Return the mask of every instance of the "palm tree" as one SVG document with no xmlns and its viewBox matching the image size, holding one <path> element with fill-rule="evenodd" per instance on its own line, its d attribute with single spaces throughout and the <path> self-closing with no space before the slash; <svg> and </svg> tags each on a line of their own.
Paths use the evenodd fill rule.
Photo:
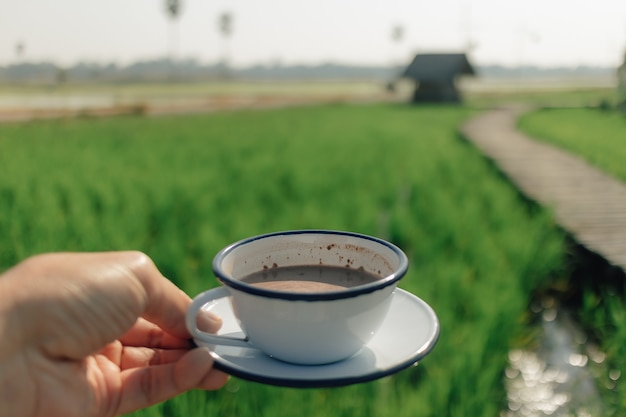
<svg viewBox="0 0 626 417">
<path fill-rule="evenodd" d="M 404 27 L 400 25 L 397 25 L 392 28 L 392 40 L 395 42 L 399 43 L 403 40 L 404 36 Z"/>
<path fill-rule="evenodd" d="M 22 41 L 18 41 L 15 46 L 15 53 L 18 61 L 21 61 L 22 56 L 23 57 L 25 50 L 25 46 L 23 42 Z"/>
<path fill-rule="evenodd" d="M 388 92 L 393 92 L 396 88 L 395 84 L 399 75 L 397 73 L 401 65 L 400 63 L 395 62 L 396 57 L 392 55 L 391 64 L 391 72 L 392 70 L 391 79 L 386 85 Z M 392 27 L 391 38 L 393 42 L 400 46 L 404 38 L 405 30 L 403 26 L 399 24 Z"/>
<path fill-rule="evenodd" d="M 618 91 L 620 100 L 620 105 L 622 109 L 626 112 L 626 52 L 624 55 L 624 60 L 621 66 L 617 69 L 618 85 Z"/>
<path fill-rule="evenodd" d="M 232 34 L 233 30 L 233 18 L 232 14 L 228 12 L 224 12 L 219 16 L 218 23 L 218 27 L 221 34 L 224 40 L 222 63 L 224 71 L 226 78 L 228 75 L 229 60 L 228 41 Z"/>
<path fill-rule="evenodd" d="M 170 19 L 172 24 L 171 28 L 170 41 L 170 63 L 171 77 L 175 79 L 175 71 L 174 64 L 176 59 L 177 51 L 177 25 L 178 19 L 180 15 L 181 10 L 182 2 L 181 0 L 165 0 L 165 6 L 166 12 Z"/>
</svg>

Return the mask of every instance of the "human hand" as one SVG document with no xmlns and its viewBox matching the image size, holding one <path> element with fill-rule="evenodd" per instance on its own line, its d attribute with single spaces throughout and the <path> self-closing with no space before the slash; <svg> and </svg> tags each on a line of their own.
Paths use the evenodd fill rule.
<svg viewBox="0 0 626 417">
<path fill-rule="evenodd" d="M 53 416 L 78 417 L 119 415 L 152 405 L 194 388 L 217 389 L 225 384 L 228 376 L 212 368 L 213 359 L 205 348 L 194 348 L 185 325 L 185 312 L 191 301 L 188 296 L 160 274 L 151 259 L 139 252 L 110 252 L 106 253 L 64 253 L 41 255 L 30 258 L 0 276 L 0 416 L 20 417 Z M 206 315 L 203 326 L 207 331 L 216 331 L 221 325 L 219 318 Z"/>
</svg>

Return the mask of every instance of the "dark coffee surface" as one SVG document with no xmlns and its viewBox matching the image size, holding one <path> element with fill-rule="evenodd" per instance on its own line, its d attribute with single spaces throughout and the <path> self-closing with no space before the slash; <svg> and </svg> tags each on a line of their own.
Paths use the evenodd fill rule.
<svg viewBox="0 0 626 417">
<path fill-rule="evenodd" d="M 377 281 L 380 277 L 362 270 L 343 267 L 316 265 L 306 265 L 304 266 L 297 266 L 279 267 L 268 269 L 251 274 L 241 279 L 242 282 L 263 288 L 277 291 L 306 293 L 336 291 L 366 284 Z"/>
</svg>

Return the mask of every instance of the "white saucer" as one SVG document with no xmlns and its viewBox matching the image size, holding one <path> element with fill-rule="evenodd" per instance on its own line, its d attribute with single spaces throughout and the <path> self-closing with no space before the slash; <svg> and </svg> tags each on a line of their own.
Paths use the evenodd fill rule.
<svg viewBox="0 0 626 417">
<path fill-rule="evenodd" d="M 210 348 L 215 361 L 215 368 L 240 378 L 272 385 L 308 388 L 341 386 L 374 380 L 400 371 L 416 363 L 432 350 L 438 338 L 440 329 L 438 319 L 432 308 L 421 299 L 403 289 L 395 289 L 388 315 L 376 335 L 360 352 L 345 360 L 333 364 L 312 366 L 291 364 L 274 359 L 255 348 L 247 348 L 209 345 L 196 339 L 198 346 L 206 346 Z M 228 298 L 220 298 L 202 307 L 222 317 L 223 325 L 218 333 L 223 335 L 244 336 L 234 315 Z"/>
</svg>

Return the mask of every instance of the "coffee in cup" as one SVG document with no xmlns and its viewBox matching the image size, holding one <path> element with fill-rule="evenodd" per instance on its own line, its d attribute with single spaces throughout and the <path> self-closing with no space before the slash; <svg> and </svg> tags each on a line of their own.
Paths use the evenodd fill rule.
<svg viewBox="0 0 626 417">
<path fill-rule="evenodd" d="M 379 277 L 362 269 L 354 269 L 344 266 L 316 265 L 301 265 L 297 266 L 276 267 L 262 270 L 243 277 L 240 281 L 251 285 L 276 291 L 303 293 L 334 291 L 340 291 L 349 288 L 374 282 L 379 279 Z"/>
</svg>

